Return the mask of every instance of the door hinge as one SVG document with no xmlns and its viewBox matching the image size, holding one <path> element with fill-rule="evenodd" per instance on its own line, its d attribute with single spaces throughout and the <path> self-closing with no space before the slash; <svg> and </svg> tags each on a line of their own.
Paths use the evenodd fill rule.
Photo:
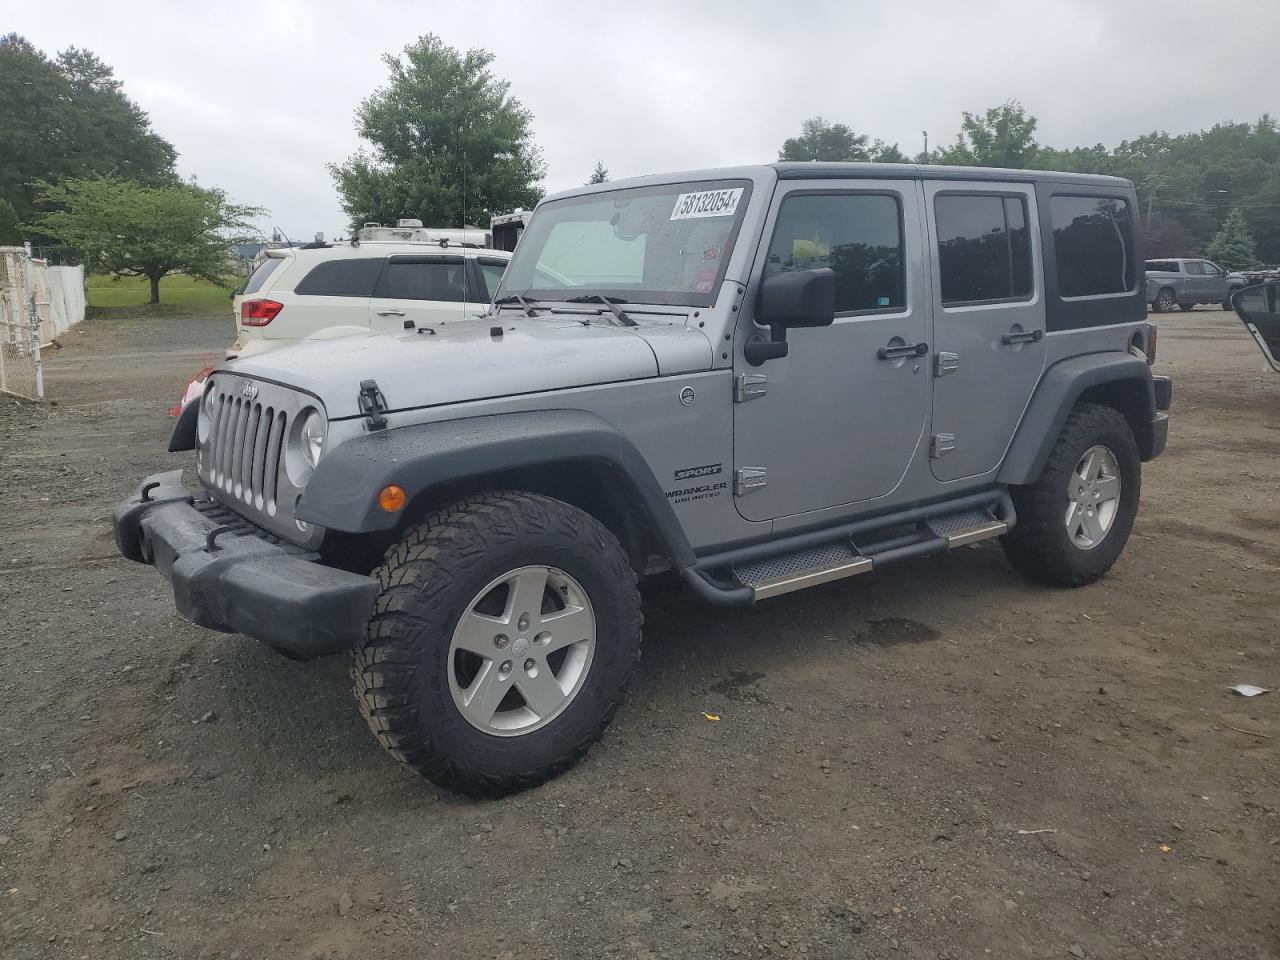
<svg viewBox="0 0 1280 960">
<path fill-rule="evenodd" d="M 735 402 L 745 402 L 766 395 L 767 391 L 767 376 L 762 374 L 742 374 L 737 377 L 735 384 Z"/>
<path fill-rule="evenodd" d="M 958 369 L 959 363 L 959 358 L 958 354 L 951 352 L 940 352 L 935 355 L 934 368 L 934 377 L 942 377 L 954 372 Z"/>
<path fill-rule="evenodd" d="M 738 468 L 735 473 L 735 482 L 734 487 L 735 495 L 742 496 L 751 491 L 765 487 L 767 483 L 767 469 L 762 467 Z"/>
<path fill-rule="evenodd" d="M 932 436 L 930 454 L 932 459 L 937 459 L 953 451 L 956 446 L 956 435 L 949 433 L 939 433 Z"/>
</svg>

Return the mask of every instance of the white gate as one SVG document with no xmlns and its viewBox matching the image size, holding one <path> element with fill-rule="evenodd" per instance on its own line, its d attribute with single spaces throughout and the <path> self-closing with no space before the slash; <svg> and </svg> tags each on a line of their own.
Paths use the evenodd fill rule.
<svg viewBox="0 0 1280 960">
<path fill-rule="evenodd" d="M 42 309 L 47 319 L 50 307 L 47 287 L 22 247 L 0 247 L 0 391 L 34 399 L 43 398 L 43 375 L 40 358 Z"/>
</svg>

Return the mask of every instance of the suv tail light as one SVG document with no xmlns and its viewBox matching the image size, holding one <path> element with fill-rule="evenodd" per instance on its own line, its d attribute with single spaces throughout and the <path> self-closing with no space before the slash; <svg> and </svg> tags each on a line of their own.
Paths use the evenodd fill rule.
<svg viewBox="0 0 1280 960">
<path fill-rule="evenodd" d="M 264 299 L 255 299 L 241 302 L 241 319 L 244 326 L 255 327 L 267 326 L 279 313 L 283 308 L 283 304 L 272 300 Z"/>
</svg>

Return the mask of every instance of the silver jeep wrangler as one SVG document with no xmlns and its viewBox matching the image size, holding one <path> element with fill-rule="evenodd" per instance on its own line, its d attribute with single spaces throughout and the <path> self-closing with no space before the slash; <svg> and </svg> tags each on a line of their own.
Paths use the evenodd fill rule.
<svg viewBox="0 0 1280 960">
<path fill-rule="evenodd" d="M 1013 566 L 1044 583 L 1074 587 L 1102 577 L 1122 552 L 1138 510 L 1142 465 L 1165 448 L 1171 381 L 1154 376 L 1134 191 L 1128 180 L 1052 173 L 903 165 L 799 163 L 704 171 L 608 183 L 553 196 L 537 207 L 486 317 L 364 338 L 312 343 L 225 364 L 182 413 L 169 449 L 194 451 L 199 491 L 184 488 L 179 470 L 148 477 L 114 513 L 116 541 L 125 557 L 155 565 L 172 583 L 178 611 L 197 625 L 252 636 L 295 658 L 352 650 L 356 699 L 375 736 L 396 758 L 443 787 L 490 796 L 538 784 L 580 760 L 615 713 L 640 650 L 640 578 L 668 570 L 712 604 L 744 604 L 998 536 Z"/>
</svg>

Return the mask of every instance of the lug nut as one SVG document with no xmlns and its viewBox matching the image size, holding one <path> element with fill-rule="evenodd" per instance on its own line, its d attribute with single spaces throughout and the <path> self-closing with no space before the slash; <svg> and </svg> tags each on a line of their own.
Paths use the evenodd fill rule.
<svg viewBox="0 0 1280 960">
<path fill-rule="evenodd" d="M 517 626 L 518 625 L 519 630 L 523 632 L 529 627 L 530 617 L 528 613 L 523 613 L 519 618 Z"/>
<path fill-rule="evenodd" d="M 511 672 L 513 665 L 512 661 L 508 660 L 502 663 L 499 668 L 499 674 L 505 677 Z"/>
<path fill-rule="evenodd" d="M 550 642 L 551 638 L 551 634 L 545 631 L 536 635 L 534 639 L 535 645 L 544 646 Z"/>
<path fill-rule="evenodd" d="M 524 668 L 526 672 L 533 672 L 536 668 L 536 662 L 531 658 L 527 658 L 524 663 Z"/>
<path fill-rule="evenodd" d="M 502 649 L 508 645 L 509 639 L 506 635 L 500 634 L 494 637 L 494 643 L 497 648 Z"/>
</svg>

